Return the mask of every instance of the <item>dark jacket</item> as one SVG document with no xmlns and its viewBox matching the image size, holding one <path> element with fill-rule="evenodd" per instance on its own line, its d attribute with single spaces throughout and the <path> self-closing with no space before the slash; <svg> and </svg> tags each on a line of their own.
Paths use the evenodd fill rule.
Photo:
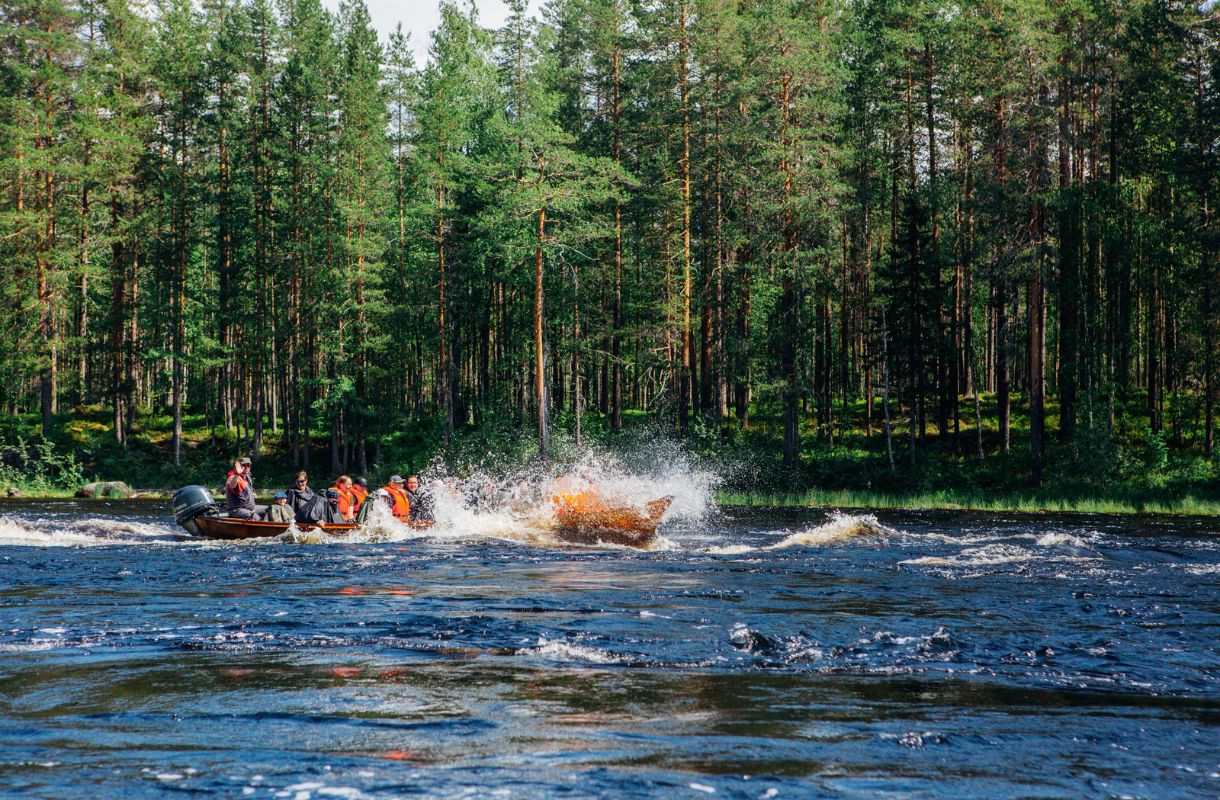
<svg viewBox="0 0 1220 800">
<path fill-rule="evenodd" d="M 307 486 L 300 489 L 293 487 L 287 489 L 288 503 L 292 508 L 297 523 L 315 523 L 322 519 L 325 513 L 326 500 L 314 492 Z"/>
<path fill-rule="evenodd" d="M 350 521 L 344 517 L 337 503 L 332 503 L 326 500 L 323 507 L 323 515 L 320 521 L 324 524 L 346 524 Z"/>
</svg>

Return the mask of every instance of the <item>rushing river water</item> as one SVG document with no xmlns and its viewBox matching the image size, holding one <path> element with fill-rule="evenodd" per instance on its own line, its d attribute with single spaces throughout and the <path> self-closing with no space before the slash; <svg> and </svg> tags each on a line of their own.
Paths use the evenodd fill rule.
<svg viewBox="0 0 1220 800">
<path fill-rule="evenodd" d="M 179 795 L 270 798 L 505 797 L 1220 797 L 1220 520 L 895 512 L 830 518 L 823 511 L 727 513 L 663 527 L 665 539 L 654 552 L 564 547 L 516 535 L 373 536 L 380 541 L 225 543 L 184 542 L 163 504 L 61 502 L 0 504 L 0 796 L 137 798 Z"/>
</svg>

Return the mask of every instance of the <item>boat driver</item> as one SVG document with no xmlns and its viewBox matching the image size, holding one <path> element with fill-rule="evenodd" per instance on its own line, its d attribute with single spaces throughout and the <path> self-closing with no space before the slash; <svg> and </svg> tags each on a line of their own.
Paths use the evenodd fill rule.
<svg viewBox="0 0 1220 800">
<path fill-rule="evenodd" d="M 234 462 L 234 468 L 229 471 L 225 485 L 226 509 L 227 517 L 257 521 L 263 519 L 268 507 L 255 504 L 255 492 L 252 481 L 252 463 L 250 458 L 244 457 Z"/>
</svg>

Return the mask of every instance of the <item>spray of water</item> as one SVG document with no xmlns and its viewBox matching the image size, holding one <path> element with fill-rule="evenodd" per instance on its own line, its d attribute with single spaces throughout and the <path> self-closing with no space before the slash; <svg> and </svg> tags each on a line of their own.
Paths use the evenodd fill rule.
<svg viewBox="0 0 1220 800">
<path fill-rule="evenodd" d="M 821 525 L 793 533 L 774 545 L 768 546 L 768 550 L 783 549 L 796 546 L 815 547 L 841 544 L 865 538 L 873 538 L 882 542 L 900 534 L 897 530 L 881 524 L 873 514 L 854 515 L 832 512 L 830 519 Z"/>
<path fill-rule="evenodd" d="M 635 448 L 613 454 L 586 449 L 555 461 L 470 470 L 458 475 L 439 457 L 421 475 L 421 493 L 427 498 L 435 523 L 423 531 L 394 519 L 384 504 L 375 505 L 357 538 L 370 541 L 398 541 L 423 537 L 444 542 L 484 538 L 501 539 L 536 545 L 558 544 L 556 506 L 559 498 L 575 496 L 594 497 L 604 505 L 646 514 L 647 504 L 660 498 L 673 498 L 662 519 L 664 523 L 698 523 L 712 511 L 716 476 L 695 467 L 678 447 L 664 441 L 653 442 L 644 453 Z M 671 543 L 659 536 L 648 544 L 650 549 L 666 549 Z"/>
<path fill-rule="evenodd" d="M 899 531 L 884 525 L 872 514 L 849 514 L 833 511 L 828 521 L 793 532 L 774 544 L 757 547 L 742 544 L 710 546 L 702 551 L 717 555 L 738 555 L 752 552 L 780 550 L 795 547 L 825 547 L 869 541 L 873 541 L 879 544 L 901 535 Z"/>
</svg>

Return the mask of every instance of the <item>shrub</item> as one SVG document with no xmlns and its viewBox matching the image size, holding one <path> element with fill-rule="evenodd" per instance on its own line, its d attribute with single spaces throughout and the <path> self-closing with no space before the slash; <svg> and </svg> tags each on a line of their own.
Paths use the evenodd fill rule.
<svg viewBox="0 0 1220 800">
<path fill-rule="evenodd" d="M 14 443 L 0 446 L 0 482 L 8 486 L 34 490 L 60 490 L 77 488 L 85 482 L 83 466 L 72 453 L 59 453 L 51 441 L 44 439 L 29 443 L 19 436 Z"/>
</svg>

